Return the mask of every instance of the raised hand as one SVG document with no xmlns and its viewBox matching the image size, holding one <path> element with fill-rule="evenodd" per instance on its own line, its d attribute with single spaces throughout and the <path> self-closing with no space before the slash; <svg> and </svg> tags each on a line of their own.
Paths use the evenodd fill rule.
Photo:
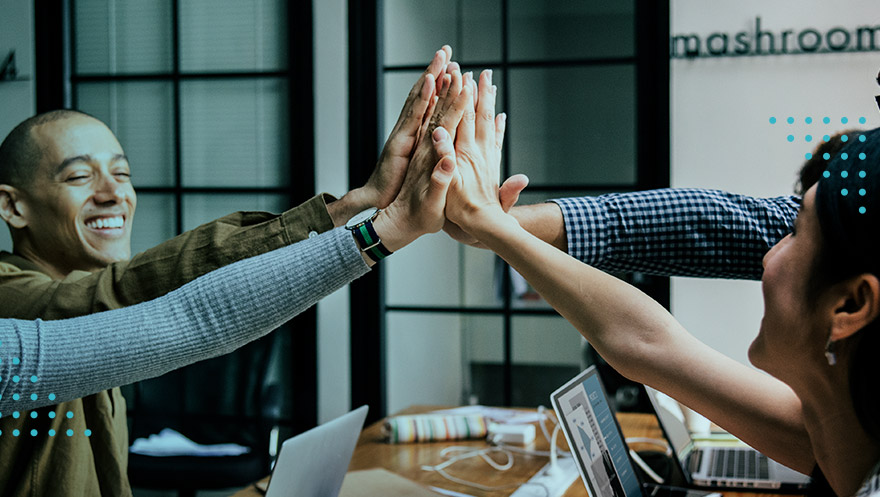
<svg viewBox="0 0 880 497">
<path fill-rule="evenodd" d="M 455 132 L 464 113 L 473 112 L 471 75 L 462 76 L 456 68 L 449 76 L 448 86 L 443 84 L 439 96 L 429 120 L 423 124 L 421 138 L 414 152 L 399 193 L 390 205 L 377 216 L 374 226 L 388 249 L 393 251 L 407 244 L 423 234 L 439 231 L 445 220 L 444 211 L 448 186 L 452 178 L 453 165 L 455 160 L 453 154 L 449 153 L 444 156 L 435 150 L 435 140 L 449 139 L 450 134 Z"/>
<path fill-rule="evenodd" d="M 506 116 L 502 114 L 496 117 L 494 112 L 497 89 L 492 83 L 492 71 L 484 71 L 481 75 L 477 93 L 476 106 L 471 103 L 470 110 L 466 111 L 458 127 L 454 145 L 456 161 L 456 167 L 447 199 L 446 215 L 449 220 L 471 235 L 500 215 L 506 215 L 499 198 L 500 189 L 498 185 L 501 153 L 506 122 Z M 440 139 L 437 144 L 437 151 L 441 154 L 448 154 L 450 143 Z"/>
<path fill-rule="evenodd" d="M 398 119 L 381 153 L 375 169 L 364 186 L 351 190 L 339 200 L 328 204 L 328 210 L 335 225 L 339 227 L 355 214 L 369 207 L 386 207 L 398 194 L 405 177 L 407 168 L 415 146 L 423 132 L 425 123 L 437 100 L 438 89 L 442 91 L 442 84 L 448 84 L 451 78 L 447 71 L 452 52 L 448 45 L 435 53 L 431 62 L 412 88 L 405 102 Z"/>
<path fill-rule="evenodd" d="M 420 131 L 430 108 L 435 101 L 436 91 L 436 81 L 445 74 L 452 52 L 450 46 L 446 46 L 437 51 L 428 67 L 411 89 L 396 123 L 383 148 L 376 167 L 364 187 L 365 194 L 373 199 L 369 205 L 383 208 L 390 204 L 397 195 L 404 180 L 407 167 L 418 139 Z"/>
</svg>

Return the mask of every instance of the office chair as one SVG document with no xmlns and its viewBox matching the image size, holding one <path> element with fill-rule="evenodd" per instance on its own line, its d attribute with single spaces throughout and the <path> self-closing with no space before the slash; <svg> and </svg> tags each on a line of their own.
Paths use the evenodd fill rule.
<svg viewBox="0 0 880 497">
<path fill-rule="evenodd" d="M 180 497 L 194 497 L 197 490 L 218 489 L 246 486 L 269 474 L 277 443 L 277 431 L 282 415 L 282 394 L 285 390 L 270 371 L 272 350 L 279 348 L 280 333 L 276 332 L 244 346 L 230 354 L 198 363 L 134 385 L 129 400 L 130 441 L 156 433 L 166 427 L 174 429 L 195 442 L 204 444 L 235 443 L 249 447 L 251 452 L 237 456 L 203 457 L 196 456 L 162 457 L 129 454 L 128 473 L 132 487 L 152 489 L 176 490 Z"/>
</svg>

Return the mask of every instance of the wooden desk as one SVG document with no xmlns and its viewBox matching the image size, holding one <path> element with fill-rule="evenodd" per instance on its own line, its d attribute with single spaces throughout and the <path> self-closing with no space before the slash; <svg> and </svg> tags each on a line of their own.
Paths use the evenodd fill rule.
<svg viewBox="0 0 880 497">
<path fill-rule="evenodd" d="M 451 445 L 472 446 L 476 448 L 486 447 L 486 442 L 481 440 L 428 443 L 390 444 L 384 442 L 381 421 L 366 427 L 360 437 L 349 467 L 349 471 L 376 468 L 383 468 L 427 486 L 433 486 L 480 497 L 507 497 L 516 490 L 515 486 L 505 490 L 486 492 L 447 480 L 436 472 L 421 470 L 422 465 L 436 465 L 445 460 L 439 455 L 442 449 Z M 479 457 L 462 460 L 447 468 L 447 472 L 457 477 L 492 487 L 523 483 L 548 462 L 546 457 L 530 456 L 515 453 L 515 462 L 510 470 L 503 472 L 492 469 Z M 645 414 L 620 413 L 618 417 L 626 437 L 637 437 L 662 438 L 662 434 L 653 416 Z M 588 493 L 579 477 L 563 496 L 566 497 L 587 497 Z M 773 497 L 771 493 L 725 492 L 724 496 L 739 497 Z M 440 407 L 414 406 L 398 414 L 414 414 L 427 412 Z M 252 486 L 237 493 L 232 497 L 260 497 L 260 493 Z M 547 450 L 549 445 L 539 430 L 533 448 L 537 450 Z M 656 447 L 634 444 L 633 449 L 656 449 Z M 560 436 L 560 447 L 565 445 L 564 437 Z"/>
</svg>

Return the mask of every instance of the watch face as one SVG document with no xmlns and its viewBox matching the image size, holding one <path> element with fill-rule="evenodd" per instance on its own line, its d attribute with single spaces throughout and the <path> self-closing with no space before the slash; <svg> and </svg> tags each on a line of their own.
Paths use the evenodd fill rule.
<svg viewBox="0 0 880 497">
<path fill-rule="evenodd" d="M 350 230 L 362 224 L 371 219 L 378 213 L 379 209 L 375 207 L 371 207 L 357 214 L 347 221 L 345 227 Z"/>
</svg>

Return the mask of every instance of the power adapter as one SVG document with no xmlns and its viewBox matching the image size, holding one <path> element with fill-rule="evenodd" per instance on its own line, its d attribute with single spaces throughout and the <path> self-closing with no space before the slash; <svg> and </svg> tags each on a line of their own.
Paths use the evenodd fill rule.
<svg viewBox="0 0 880 497">
<path fill-rule="evenodd" d="M 534 424 L 506 424 L 490 423 L 488 429 L 488 440 L 497 443 L 527 445 L 534 441 L 536 436 L 536 430 Z"/>
</svg>

